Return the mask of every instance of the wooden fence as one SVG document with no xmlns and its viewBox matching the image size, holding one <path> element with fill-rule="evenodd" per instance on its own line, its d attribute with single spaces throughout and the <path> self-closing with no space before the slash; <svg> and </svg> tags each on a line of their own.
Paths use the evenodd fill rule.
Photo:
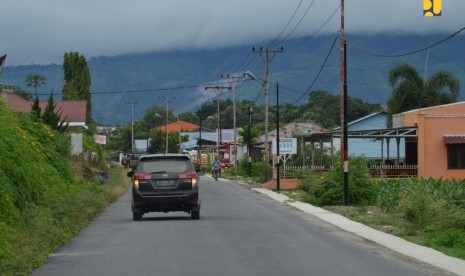
<svg viewBox="0 0 465 276">
<path fill-rule="evenodd" d="M 369 165 L 368 169 L 373 178 L 399 178 L 416 177 L 418 174 L 418 165 Z M 300 172 L 304 170 L 312 170 L 318 173 L 323 173 L 330 170 L 330 167 L 320 166 L 286 166 L 286 170 L 285 174 L 286 178 L 293 178 L 299 175 Z M 285 176 L 284 175 L 284 169 L 282 166 L 281 171 L 281 177 Z"/>
</svg>

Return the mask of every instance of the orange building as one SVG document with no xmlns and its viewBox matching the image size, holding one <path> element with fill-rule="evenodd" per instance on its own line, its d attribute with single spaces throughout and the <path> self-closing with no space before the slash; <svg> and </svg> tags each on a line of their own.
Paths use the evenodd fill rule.
<svg viewBox="0 0 465 276">
<path fill-rule="evenodd" d="M 393 128 L 406 127 L 417 127 L 417 137 L 406 138 L 406 163 L 418 163 L 418 177 L 422 178 L 449 179 L 465 179 L 465 102 L 456 103 L 413 110 L 394 115 L 393 118 Z"/>
</svg>

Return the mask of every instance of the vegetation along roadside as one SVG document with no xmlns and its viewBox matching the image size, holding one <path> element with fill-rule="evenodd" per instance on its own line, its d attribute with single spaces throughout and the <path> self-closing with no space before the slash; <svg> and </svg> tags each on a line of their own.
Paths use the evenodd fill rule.
<svg viewBox="0 0 465 276">
<path fill-rule="evenodd" d="M 11 112 L 0 97 L 0 133 L 9 133 L 0 137 L 0 209 L 0 275 L 27 275 L 35 268 L 41 265 L 49 254 L 68 241 L 93 220 L 97 214 L 126 191 L 129 183 L 121 166 L 105 167 L 104 154 L 100 145 L 94 143 L 92 138 L 84 133 L 84 150 L 98 152 L 98 159 L 91 162 L 85 158 L 71 158 L 69 154 L 70 144 L 70 133 L 57 131 L 35 119 L 28 114 Z M 94 176 L 103 175 L 107 176 L 99 180 Z"/>
<path fill-rule="evenodd" d="M 442 180 L 410 178 L 375 180 L 369 174 L 365 160 L 360 157 L 350 159 L 349 190 L 350 206 L 343 206 L 343 175 L 341 166 L 337 166 L 330 171 L 320 175 L 310 171 L 301 173 L 302 184 L 298 190 L 285 192 L 293 199 L 309 203 L 340 214 L 378 230 L 397 236 L 412 242 L 432 248 L 454 257 L 465 259 L 465 180 Z"/>
</svg>

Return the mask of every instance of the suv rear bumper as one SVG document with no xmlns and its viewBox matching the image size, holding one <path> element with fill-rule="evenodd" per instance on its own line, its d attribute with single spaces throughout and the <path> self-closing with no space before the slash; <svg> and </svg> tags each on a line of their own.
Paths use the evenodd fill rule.
<svg viewBox="0 0 465 276">
<path fill-rule="evenodd" d="M 161 212 L 180 211 L 189 212 L 192 210 L 200 210 L 200 204 L 198 191 L 193 191 L 187 194 L 181 195 L 157 195 L 145 196 L 141 194 L 133 186 L 132 197 L 132 202 L 131 206 L 133 211 L 139 211 L 143 213 L 152 212 Z"/>
</svg>

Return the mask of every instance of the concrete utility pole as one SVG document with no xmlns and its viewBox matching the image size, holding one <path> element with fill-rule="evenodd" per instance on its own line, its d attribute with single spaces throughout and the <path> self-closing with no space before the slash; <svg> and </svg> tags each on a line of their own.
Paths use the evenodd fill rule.
<svg viewBox="0 0 465 276">
<path fill-rule="evenodd" d="M 168 117 L 169 105 L 174 99 L 175 101 L 175 96 L 170 97 L 164 96 L 159 96 L 159 99 L 162 100 L 166 103 L 166 110 L 165 127 L 165 154 L 169 153 L 168 152 L 168 145 L 169 147 L 168 140 L 168 131 L 167 127 L 168 123 Z"/>
<path fill-rule="evenodd" d="M 229 86 L 207 86 L 206 85 L 205 90 L 214 90 L 215 94 L 216 94 L 217 106 L 217 130 L 218 128 L 217 135 L 217 149 L 219 154 L 219 145 L 221 144 L 220 137 L 221 128 L 220 127 L 220 116 L 219 101 L 219 97 L 224 88 L 225 89 L 231 90 L 233 88 Z"/>
<path fill-rule="evenodd" d="M 340 102 L 341 110 L 340 114 L 341 132 L 341 160 L 343 164 L 344 168 L 344 182 L 343 186 L 344 198 L 344 205 L 347 206 L 349 205 L 348 191 L 348 148 L 347 125 L 347 83 L 346 76 L 347 78 L 346 65 L 346 45 L 344 29 L 344 0 L 341 0 L 341 32 L 340 30 L 341 38 L 340 37 L 341 43 L 340 49 L 341 51 L 341 79 Z"/>
<path fill-rule="evenodd" d="M 269 96 L 269 87 L 268 83 L 269 79 L 269 64 L 274 57 L 278 53 L 283 52 L 284 48 L 282 46 L 277 50 L 263 49 L 263 46 L 256 50 L 255 45 L 252 49 L 253 53 L 254 52 L 260 53 L 261 57 L 265 62 L 266 72 L 264 84 L 265 96 L 265 153 L 264 176 L 264 181 L 267 182 L 268 180 L 268 172 L 269 154 L 268 131 L 268 124 L 269 120 L 268 116 Z M 269 56 L 270 52 L 272 55 L 271 60 Z M 265 58 L 263 58 L 263 53 L 265 53 Z"/>
<path fill-rule="evenodd" d="M 111 113 L 109 110 L 105 109 L 101 112 L 101 114 L 100 119 L 103 125 L 103 130 L 106 137 L 106 144 L 105 146 L 108 150 L 109 142 L 109 138 L 111 133 L 111 129 L 109 125 L 109 121 L 111 117 Z"/>
<path fill-rule="evenodd" d="M 127 101 L 126 100 L 126 104 L 129 104 L 131 107 L 131 153 L 134 153 L 134 118 L 134 106 L 139 103 L 131 100 Z"/>
<path fill-rule="evenodd" d="M 238 81 L 245 79 L 245 76 L 238 76 L 227 74 L 225 75 L 221 75 L 222 78 L 228 80 L 229 85 L 232 89 L 233 112 L 233 127 L 234 131 L 233 135 L 234 143 L 234 161 L 235 175 L 237 175 L 237 147 L 236 126 L 236 107 L 235 92 L 235 88 L 237 84 Z"/>
</svg>

